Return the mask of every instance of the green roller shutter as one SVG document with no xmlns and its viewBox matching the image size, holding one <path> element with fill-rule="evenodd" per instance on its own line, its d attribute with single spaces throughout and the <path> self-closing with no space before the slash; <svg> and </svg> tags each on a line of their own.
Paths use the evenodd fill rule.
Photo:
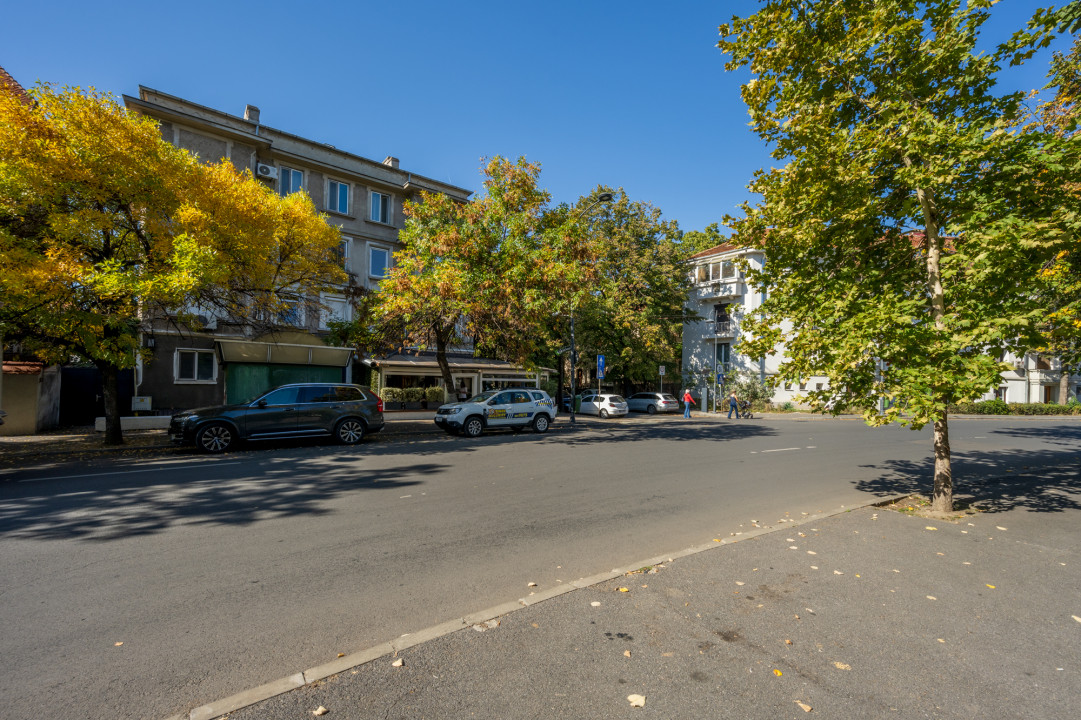
<svg viewBox="0 0 1081 720">
<path fill-rule="evenodd" d="M 226 403 L 231 404 L 242 403 L 255 397 L 276 386 L 293 383 L 327 382 L 332 383 L 343 382 L 344 369 L 340 367 L 333 367 L 309 365 L 276 365 L 261 363 L 228 363 L 226 367 Z"/>
</svg>

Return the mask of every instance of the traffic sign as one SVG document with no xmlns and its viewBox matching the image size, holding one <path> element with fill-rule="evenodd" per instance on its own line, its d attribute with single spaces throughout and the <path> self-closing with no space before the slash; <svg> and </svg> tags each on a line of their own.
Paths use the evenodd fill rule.
<svg viewBox="0 0 1081 720">
<path fill-rule="evenodd" d="M 605 355 L 597 355 L 597 373 L 598 379 L 604 379 L 605 375 Z"/>
<path fill-rule="evenodd" d="M 659 375 L 664 376 L 666 373 L 666 369 L 664 365 L 660 365 L 659 368 Z"/>
</svg>

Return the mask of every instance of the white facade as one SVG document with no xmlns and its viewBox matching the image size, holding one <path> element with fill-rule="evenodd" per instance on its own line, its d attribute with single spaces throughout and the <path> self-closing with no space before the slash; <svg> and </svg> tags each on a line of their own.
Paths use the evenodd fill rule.
<svg viewBox="0 0 1081 720">
<path fill-rule="evenodd" d="M 683 380 L 702 407 L 712 406 L 713 393 L 719 391 L 718 375 L 730 376 L 734 371 L 755 373 L 762 381 L 775 376 L 784 356 L 783 347 L 774 355 L 763 359 L 753 359 L 739 352 L 743 319 L 763 305 L 764 295 L 750 287 L 733 261 L 743 258 L 754 268 L 762 268 L 766 258 L 759 250 L 724 244 L 691 256 L 692 289 L 687 299 L 686 310 L 701 319 L 684 322 L 682 357 Z M 1002 373 L 1000 386 L 984 395 L 981 400 L 998 398 L 1011 403 L 1045 403 L 1058 401 L 1061 367 L 1057 359 L 1047 359 L 1034 353 L 1029 353 L 1020 358 L 1007 354 L 1004 361 L 1013 365 L 1013 369 Z M 827 389 L 829 380 L 823 376 L 813 376 L 800 383 L 784 384 L 776 388 L 772 399 L 774 403 L 797 402 L 796 398 L 809 391 Z M 1081 399 L 1081 376 L 1072 375 L 1069 384 L 1069 397 Z"/>
</svg>

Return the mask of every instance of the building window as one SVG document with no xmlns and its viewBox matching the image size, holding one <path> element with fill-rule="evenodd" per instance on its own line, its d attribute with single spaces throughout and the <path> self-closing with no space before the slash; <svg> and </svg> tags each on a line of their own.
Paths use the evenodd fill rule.
<svg viewBox="0 0 1081 720">
<path fill-rule="evenodd" d="M 371 195 L 370 212 L 370 220 L 386 224 L 391 224 L 391 209 L 390 211 L 391 197 L 388 195 L 372 191 Z"/>
<path fill-rule="evenodd" d="M 372 247 L 370 249 L 369 277 L 378 278 L 385 278 L 386 272 L 390 265 L 390 253 L 387 249 Z"/>
<path fill-rule="evenodd" d="M 349 184 L 333 180 L 328 181 L 327 206 L 327 210 L 333 212 L 344 214 L 348 214 L 349 210 Z"/>
<path fill-rule="evenodd" d="M 337 253 L 339 258 L 342 263 L 343 267 L 347 268 L 350 255 L 351 238 L 343 236 L 340 242 Z"/>
<path fill-rule="evenodd" d="M 737 273 L 735 264 L 730 261 L 720 261 L 698 266 L 697 269 L 696 281 L 699 283 L 716 282 L 723 280 L 733 280 L 737 278 Z"/>
<path fill-rule="evenodd" d="M 214 350 L 196 350 L 178 349 L 175 356 L 174 381 L 178 383 L 211 383 L 216 382 L 216 371 L 217 365 Z"/>
<path fill-rule="evenodd" d="M 277 315 L 279 324 L 297 327 L 303 326 L 303 310 L 298 302 L 288 302 L 283 304 Z"/>
<path fill-rule="evenodd" d="M 302 171 L 282 166 L 279 175 L 279 193 L 284 196 L 297 192 L 303 189 L 304 176 Z"/>
<path fill-rule="evenodd" d="M 345 297 L 336 295 L 324 295 L 322 300 L 325 307 L 321 315 L 321 321 L 320 325 L 322 329 L 328 329 L 331 322 L 347 322 L 349 314 L 349 306 Z"/>
</svg>

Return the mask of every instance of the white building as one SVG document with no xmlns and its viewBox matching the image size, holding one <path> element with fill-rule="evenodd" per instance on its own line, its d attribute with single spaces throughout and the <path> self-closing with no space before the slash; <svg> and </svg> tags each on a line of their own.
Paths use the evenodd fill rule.
<svg viewBox="0 0 1081 720">
<path fill-rule="evenodd" d="M 686 306 L 688 313 L 696 315 L 701 319 L 684 322 L 682 364 L 684 383 L 688 383 L 701 408 L 712 406 L 713 395 L 719 388 L 719 376 L 731 376 L 732 372 L 753 373 L 764 381 L 776 375 L 784 352 L 763 359 L 747 357 L 739 352 L 743 318 L 757 310 L 764 302 L 764 294 L 749 286 L 734 261 L 742 257 L 754 268 L 762 268 L 765 261 L 763 252 L 753 248 L 743 248 L 725 243 L 691 256 L 692 287 Z M 1001 386 L 988 392 L 982 399 L 998 398 L 1007 402 L 1028 403 L 1057 403 L 1061 370 L 1059 362 L 1034 353 L 1029 353 L 1020 358 L 1007 354 L 1004 361 L 1013 365 L 1013 369 L 1002 373 Z M 803 392 L 828 388 L 828 379 L 823 376 L 813 376 L 798 384 L 787 383 L 774 390 L 773 403 L 794 402 Z M 1075 375 L 1070 378 L 1069 397 L 1081 399 L 1081 376 Z"/>
</svg>

